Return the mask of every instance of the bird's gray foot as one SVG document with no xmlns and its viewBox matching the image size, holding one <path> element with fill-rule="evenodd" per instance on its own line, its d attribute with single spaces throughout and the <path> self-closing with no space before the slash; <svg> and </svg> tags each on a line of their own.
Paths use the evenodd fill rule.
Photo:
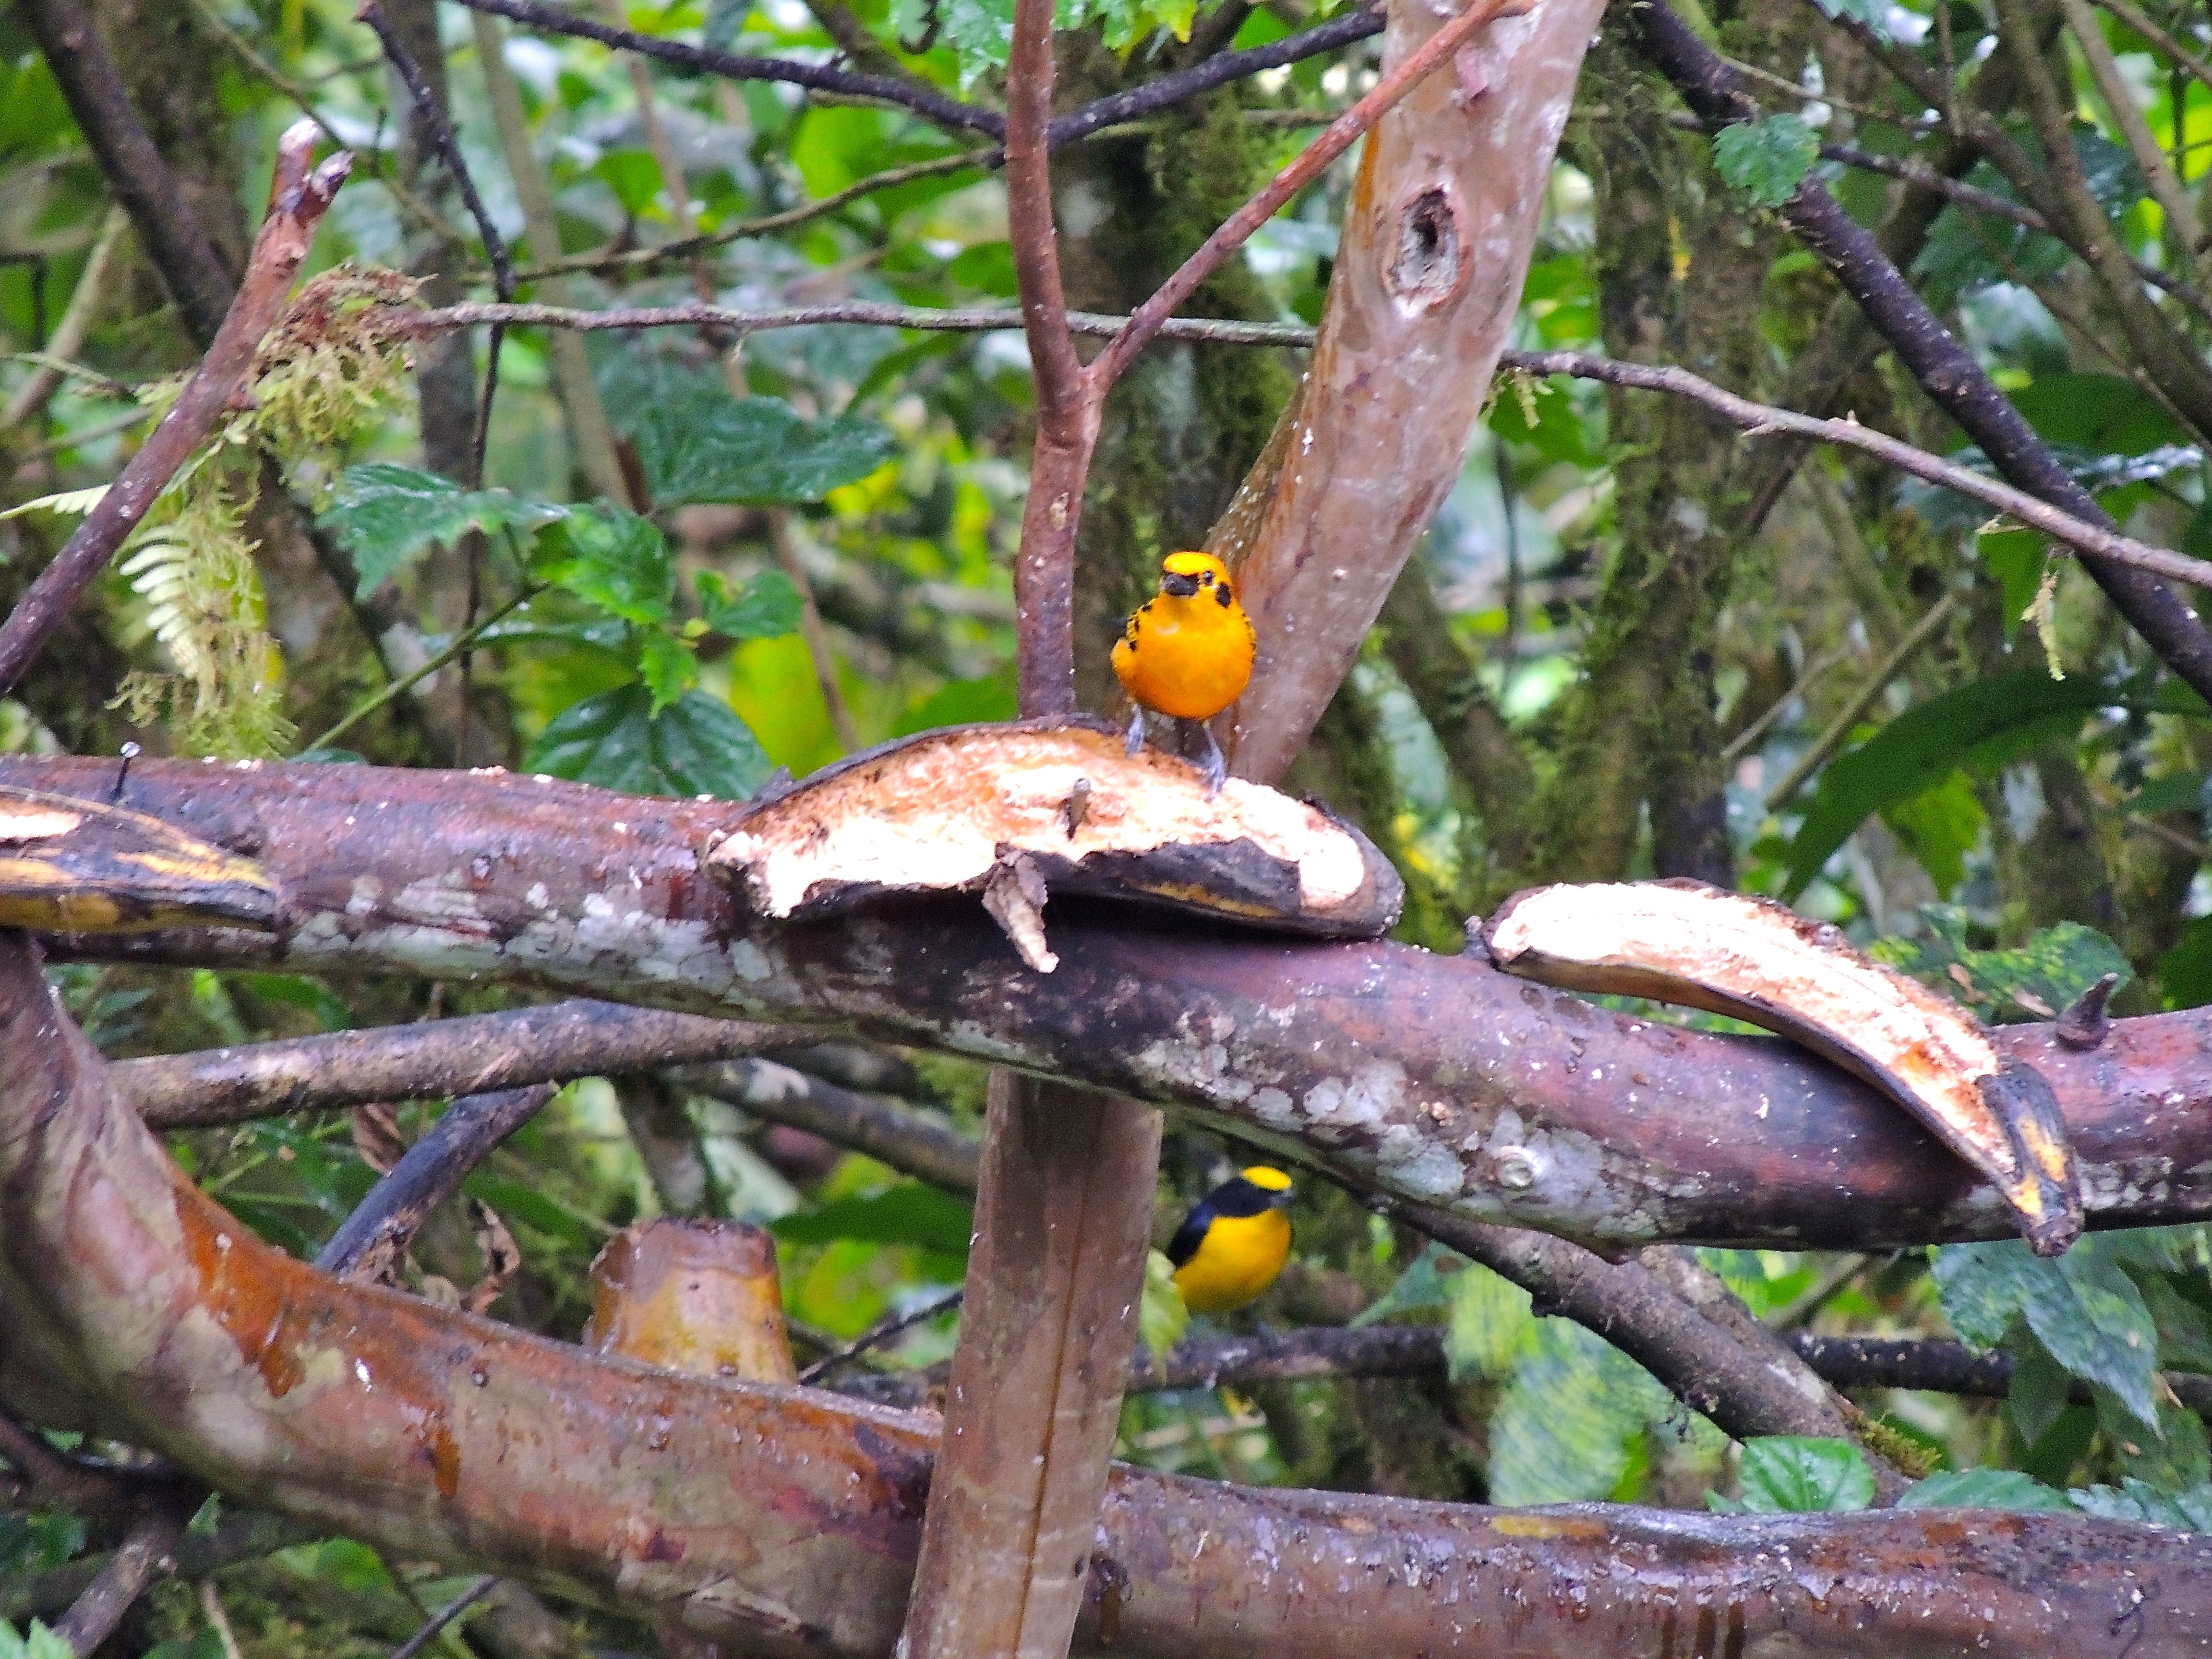
<svg viewBox="0 0 2212 1659">
<path fill-rule="evenodd" d="M 1133 758 L 1140 753 L 1144 746 L 1146 737 L 1145 714 L 1141 706 L 1133 707 L 1126 739 L 1126 754 Z"/>
<path fill-rule="evenodd" d="M 1200 760 L 1200 770 L 1206 782 L 1206 792 L 1209 799 L 1218 794 L 1225 780 L 1226 773 L 1225 759 L 1212 732 L 1209 722 L 1194 721 L 1204 744 L 1204 751 Z"/>
</svg>

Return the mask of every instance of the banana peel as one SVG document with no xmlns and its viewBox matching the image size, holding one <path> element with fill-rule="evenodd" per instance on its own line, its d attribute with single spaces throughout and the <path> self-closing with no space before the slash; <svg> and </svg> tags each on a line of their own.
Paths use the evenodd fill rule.
<svg viewBox="0 0 2212 1659">
<path fill-rule="evenodd" d="M 132 933 L 181 925 L 217 925 L 272 931 L 283 909 L 281 890 L 254 861 L 191 836 L 160 819 L 97 801 L 0 785 L 0 927 L 73 934 Z"/>
<path fill-rule="evenodd" d="M 852 757 L 757 804 L 708 851 L 707 860 L 761 915 L 782 920 L 832 913 L 892 895 L 946 890 L 979 892 L 1033 968 L 1051 972 L 1040 918 L 1046 892 L 1082 894 L 1133 901 L 1310 937 L 1379 938 L 1398 917 L 1404 887 L 1388 860 L 1366 838 L 1321 808 L 1237 778 L 1210 796 L 1198 768 L 1151 749 L 1130 757 L 1115 727 L 1080 718 L 947 728 L 901 739 Z"/>
<path fill-rule="evenodd" d="M 1561 988 L 1644 997 L 1734 1016 L 1799 1042 L 1854 1073 L 1905 1108 L 2001 1193 L 2032 1249 L 2044 1256 L 2062 1253 L 2081 1232 L 2082 1205 L 2073 1155 L 2050 1083 L 2030 1066 L 2000 1055 L 1979 1022 L 1949 1000 L 1862 954 L 1834 927 L 1802 918 L 1775 902 L 1682 879 L 1643 883 L 1540 887 L 1513 895 L 1481 927 L 1481 938 L 1498 969 Z"/>
</svg>

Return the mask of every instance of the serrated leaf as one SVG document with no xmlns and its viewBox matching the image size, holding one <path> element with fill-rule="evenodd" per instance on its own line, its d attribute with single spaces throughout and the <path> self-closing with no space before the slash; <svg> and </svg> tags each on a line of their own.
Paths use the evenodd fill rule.
<svg viewBox="0 0 2212 1659">
<path fill-rule="evenodd" d="M 659 509 L 696 501 L 769 505 L 819 501 L 833 489 L 865 477 L 893 456 L 896 441 L 888 428 L 865 417 L 845 416 L 817 422 L 805 421 L 781 399 L 763 397 L 737 398 L 719 386 L 697 386 L 670 402 L 652 406 L 633 424 L 632 434 L 653 504 Z"/>
<path fill-rule="evenodd" d="M 525 769 L 628 793 L 677 797 L 706 794 L 730 799 L 747 799 L 774 769 L 750 729 L 726 704 L 697 690 L 684 693 L 674 704 L 654 713 L 649 688 L 635 682 L 578 702 L 551 721 L 532 748 Z"/>
<path fill-rule="evenodd" d="M 1164 1364 L 1166 1355 L 1182 1337 L 1189 1322 L 1189 1311 L 1174 1277 L 1174 1266 L 1164 1253 L 1156 1249 L 1148 1253 L 1146 1277 L 1139 1309 L 1139 1335 L 1156 1364 Z"/>
<path fill-rule="evenodd" d="M 2179 1530 L 2198 1532 L 2212 1531 L 2212 1486 L 2201 1486 L 2182 1492 L 2163 1493 L 2139 1480 L 2126 1479 L 2118 1486 L 2100 1485 L 2070 1490 L 2065 1494 L 2075 1509 L 2100 1518 L 2170 1527 Z"/>
<path fill-rule="evenodd" d="M 2155 1404 L 2157 1332 L 2140 1291 L 2115 1260 L 2109 1235 L 2084 1240 L 2057 1260 L 2038 1258 L 2019 1239 L 1952 1246 L 1936 1250 L 1931 1269 L 1944 1312 L 1964 1341 L 1984 1349 L 2002 1342 L 2014 1317 L 2022 1318 L 2040 1345 L 2071 1375 L 2109 1391 L 2148 1431 L 2159 1432 Z"/>
<path fill-rule="evenodd" d="M 647 629 L 639 635 L 639 670 L 641 679 L 652 695 L 651 714 L 657 715 L 678 701 L 698 679 L 699 666 L 696 654 L 686 642 L 659 629 Z"/>
<path fill-rule="evenodd" d="M 1489 1495 L 1492 1504 L 1518 1505 L 1604 1498 L 1613 1493 L 1648 1424 L 1664 1419 L 1674 1407 L 1671 1397 L 1639 1365 L 1592 1333 L 1564 1319 L 1545 1318 L 1500 1398 L 1490 1425 Z"/>
<path fill-rule="evenodd" d="M 796 585 L 781 571 L 758 572 L 732 592 L 719 572 L 701 571 L 696 579 L 703 619 L 710 629 L 737 641 L 779 637 L 796 630 L 803 611 L 803 602 Z"/>
<path fill-rule="evenodd" d="M 1362 1328 L 1399 1315 L 1442 1310 L 1453 1302 L 1455 1277 L 1467 1266 L 1466 1260 L 1431 1239 L 1384 1294 L 1349 1322 L 1351 1328 Z"/>
<path fill-rule="evenodd" d="M 433 545 L 450 545 L 471 532 L 531 531 L 566 516 L 569 509 L 517 496 L 505 489 L 469 490 L 438 474 L 420 468 L 392 463 L 369 463 L 349 469 L 338 481 L 331 508 L 318 520 L 353 555 L 359 580 L 357 597 L 365 598 Z"/>
<path fill-rule="evenodd" d="M 1991 1468 L 1942 1471 L 1909 1487 L 1896 1501 L 1899 1508 L 1971 1508 L 2029 1512 L 2063 1512 L 2074 1508 L 2065 1493 L 2046 1486 L 2020 1471 Z"/>
<path fill-rule="evenodd" d="M 542 538 L 534 566 L 538 574 L 624 621 L 644 627 L 662 623 L 670 617 L 675 584 L 671 552 L 665 538 L 655 524 L 624 508 L 605 501 L 574 508 Z"/>
<path fill-rule="evenodd" d="M 1817 875 L 1826 860 L 1869 817 L 1942 783 L 1959 768 L 1972 772 L 2001 766 L 2054 733 L 2073 732 L 2094 710 L 2129 702 L 2138 688 L 2102 684 L 2079 676 L 2057 683 L 2039 669 L 1975 682 L 1908 708 L 1821 771 L 1815 794 L 1791 843 L 1784 897 L 1795 897 Z"/>
<path fill-rule="evenodd" d="M 1740 1474 L 1742 1510 L 1753 1513 L 1833 1512 L 1863 1510 L 1872 1502 L 1875 1489 L 1872 1474 L 1860 1448 L 1847 1440 L 1802 1437 L 1760 1437 L 1744 1442 Z"/>
<path fill-rule="evenodd" d="M 1727 182 L 1744 192 L 1756 207 L 1775 208 L 1791 199 L 1819 157 L 1819 138 L 1798 115 L 1783 113 L 1725 128 L 1714 140 L 1715 166 Z"/>
</svg>

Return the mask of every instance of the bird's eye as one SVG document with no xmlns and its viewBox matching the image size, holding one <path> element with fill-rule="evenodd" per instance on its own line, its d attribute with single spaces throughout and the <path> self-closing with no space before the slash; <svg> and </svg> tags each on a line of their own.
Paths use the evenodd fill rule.
<svg viewBox="0 0 2212 1659">
<path fill-rule="evenodd" d="M 1202 572 L 1200 580 L 1202 586 L 1212 586 L 1215 579 L 1212 572 Z"/>
</svg>

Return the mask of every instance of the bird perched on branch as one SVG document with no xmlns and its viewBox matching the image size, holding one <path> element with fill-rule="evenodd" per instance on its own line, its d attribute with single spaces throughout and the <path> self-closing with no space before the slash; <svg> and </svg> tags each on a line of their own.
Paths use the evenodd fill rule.
<svg viewBox="0 0 2212 1659">
<path fill-rule="evenodd" d="M 1217 1188 L 1191 1210 L 1170 1243 L 1166 1254 L 1175 1270 L 1173 1277 L 1188 1309 L 1212 1315 L 1233 1310 L 1255 1300 L 1273 1282 L 1287 1260 L 1293 1235 L 1286 1212 L 1292 1192 L 1291 1179 L 1282 1170 L 1268 1166 L 1251 1166 Z"/>
<path fill-rule="evenodd" d="M 1136 706 L 1128 732 L 1127 752 L 1134 757 L 1143 746 L 1145 710 L 1198 723 L 1206 746 L 1202 765 L 1209 794 L 1218 793 L 1225 775 L 1225 762 L 1206 722 L 1237 700 L 1249 680 L 1256 647 L 1254 625 L 1235 596 L 1227 567 L 1218 559 L 1201 552 L 1181 551 L 1164 558 L 1159 592 L 1133 611 L 1110 658 L 1117 677 Z"/>
</svg>

